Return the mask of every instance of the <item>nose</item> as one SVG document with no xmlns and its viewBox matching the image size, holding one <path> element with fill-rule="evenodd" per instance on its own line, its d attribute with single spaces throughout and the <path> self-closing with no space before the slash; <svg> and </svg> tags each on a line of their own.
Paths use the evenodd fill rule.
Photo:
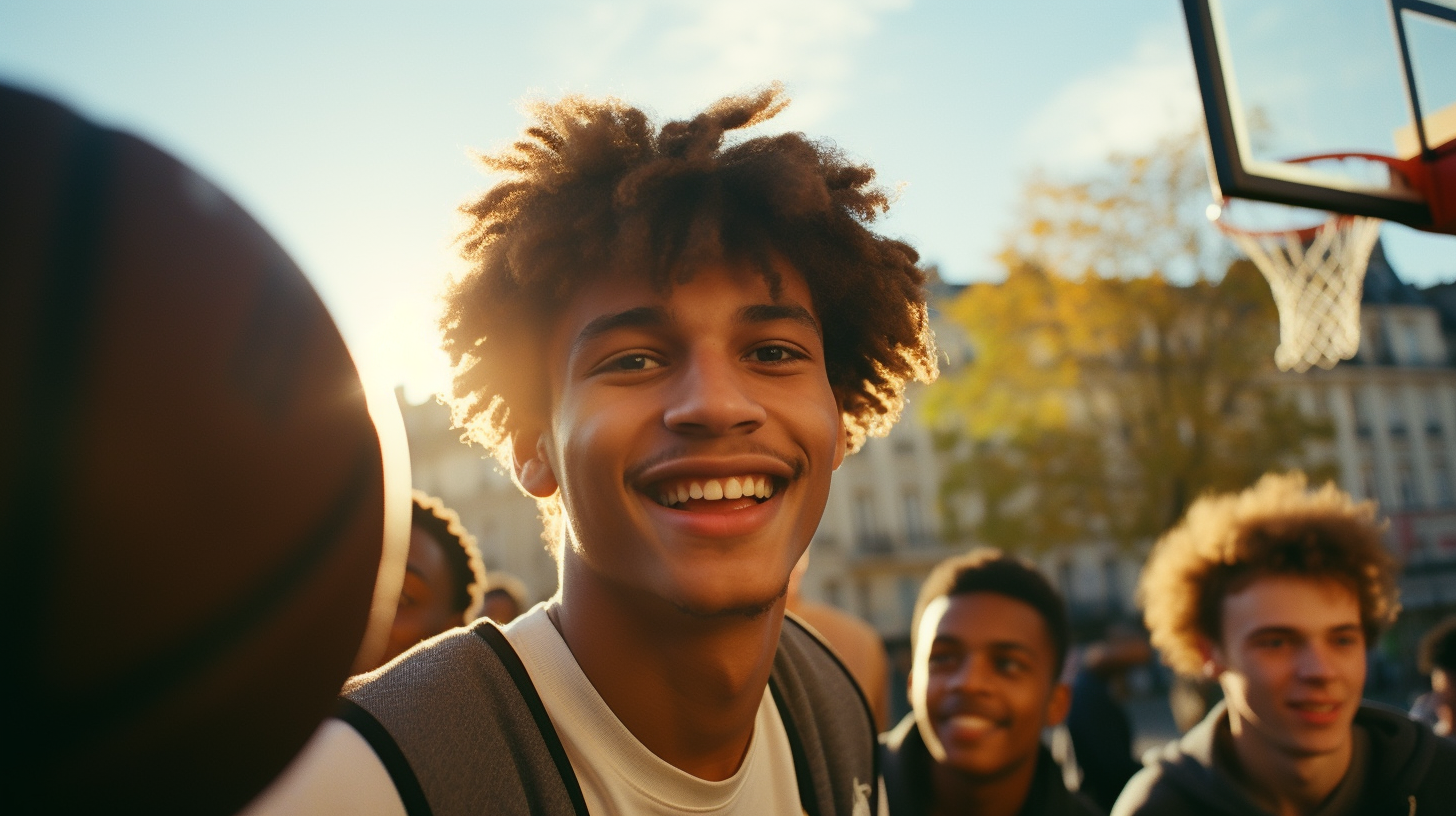
<svg viewBox="0 0 1456 816">
<path fill-rule="evenodd" d="M 963 694 L 972 695 L 987 689 L 990 672 L 989 661 L 986 656 L 973 652 L 962 659 L 955 673 L 951 679 L 951 686 Z"/>
<path fill-rule="evenodd" d="M 710 436 L 751 433 L 766 422 L 766 410 L 753 393 L 751 375 L 734 355 L 715 349 L 698 349 L 686 357 L 674 381 L 668 405 L 664 413 L 664 422 L 669 429 L 681 433 Z"/>
<path fill-rule="evenodd" d="M 1331 678 L 1334 674 L 1334 655 L 1330 653 L 1328 648 L 1316 641 L 1312 641 L 1304 646 L 1299 652 L 1296 662 L 1296 668 L 1301 679 L 1319 681 Z"/>
</svg>

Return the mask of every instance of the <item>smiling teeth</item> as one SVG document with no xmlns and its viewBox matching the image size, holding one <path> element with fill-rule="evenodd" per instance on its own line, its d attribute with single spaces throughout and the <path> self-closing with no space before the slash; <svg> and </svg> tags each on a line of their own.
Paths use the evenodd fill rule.
<svg viewBox="0 0 1456 816">
<path fill-rule="evenodd" d="M 764 499 L 771 497 L 774 492 L 772 479 L 763 475 L 750 475 L 746 476 L 712 479 L 686 480 L 672 484 L 660 485 L 658 499 L 661 504 L 670 506 L 692 499 L 716 500 L 749 497 Z"/>
</svg>

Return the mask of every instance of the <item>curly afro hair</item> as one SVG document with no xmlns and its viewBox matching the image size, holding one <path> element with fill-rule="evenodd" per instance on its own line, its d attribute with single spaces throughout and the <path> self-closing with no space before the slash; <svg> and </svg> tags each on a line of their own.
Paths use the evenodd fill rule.
<svg viewBox="0 0 1456 816">
<path fill-rule="evenodd" d="M 593 100 L 575 96 L 530 107 L 535 122 L 511 148 L 479 160 L 506 179 L 461 209 L 469 221 L 460 241 L 471 269 L 448 287 L 441 329 L 455 377 L 450 402 L 455 425 L 509 466 L 512 437 L 527 417 L 543 418 L 549 408 L 538 355 L 557 311 L 585 281 L 609 274 L 638 273 L 663 290 L 687 280 L 704 264 L 719 261 L 756 268 L 777 296 L 781 282 L 770 261 L 781 257 L 805 278 L 823 327 L 827 374 L 845 419 L 851 452 L 868 436 L 886 433 L 902 409 L 905 385 L 911 380 L 930 382 L 937 372 L 918 255 L 909 245 L 874 234 L 867 226 L 890 205 L 886 192 L 872 185 L 874 170 L 851 162 L 833 145 L 794 132 L 728 142 L 727 135 L 769 120 L 789 103 L 778 84 L 750 95 L 724 98 L 693 118 L 655 127 L 644 112 L 615 99 Z M 550 530 L 556 499 L 541 502 Z"/>
<path fill-rule="evenodd" d="M 1377 522 L 1374 502 L 1356 502 L 1332 484 L 1310 491 L 1304 473 L 1266 474 L 1252 487 L 1240 493 L 1203 496 L 1191 506 L 1183 520 L 1156 543 L 1143 572 L 1137 595 L 1153 642 L 1170 668 L 1187 676 L 1199 675 L 1204 661 L 1199 646 L 1200 636 L 1215 644 L 1221 642 L 1223 598 L 1265 575 L 1291 575 L 1336 578 L 1356 592 L 1367 643 L 1393 621 L 1399 610 L 1395 563 L 1382 543 L 1383 523 Z"/>
<path fill-rule="evenodd" d="M 487 583 L 486 570 L 475 538 L 465 529 L 457 513 L 445 505 L 443 500 L 416 489 L 412 491 L 412 527 L 420 528 L 440 544 L 451 574 L 454 590 L 450 600 L 451 609 L 461 614 L 463 622 L 468 623 L 481 615 Z"/>
</svg>

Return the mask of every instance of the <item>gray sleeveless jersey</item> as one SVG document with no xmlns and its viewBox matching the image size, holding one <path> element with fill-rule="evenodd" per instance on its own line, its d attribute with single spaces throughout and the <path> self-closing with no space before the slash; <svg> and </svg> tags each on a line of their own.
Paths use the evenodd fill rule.
<svg viewBox="0 0 1456 816">
<path fill-rule="evenodd" d="M 476 816 L 484 814 L 585 816 L 587 810 L 576 777 L 526 670 L 497 625 L 484 618 L 469 629 L 460 630 L 412 654 L 381 673 L 354 678 L 344 689 L 339 715 L 369 742 L 390 774 L 410 816 Z M 801 805 L 809 816 L 856 816 L 856 799 L 861 813 L 879 813 L 875 733 L 868 705 L 856 683 L 827 646 L 799 620 L 787 614 L 769 683 L 793 752 Z"/>
</svg>

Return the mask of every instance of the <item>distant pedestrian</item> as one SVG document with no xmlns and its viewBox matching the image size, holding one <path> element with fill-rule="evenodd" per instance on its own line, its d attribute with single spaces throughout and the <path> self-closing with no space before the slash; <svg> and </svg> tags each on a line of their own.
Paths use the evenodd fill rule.
<svg viewBox="0 0 1456 816">
<path fill-rule="evenodd" d="M 1418 699 L 1411 713 L 1412 718 L 1431 726 L 1435 734 L 1456 739 L 1456 718 L 1452 715 L 1456 707 L 1456 616 L 1450 616 L 1439 623 L 1422 638 L 1418 658 L 1420 671 L 1429 677 L 1432 690 Z"/>
<path fill-rule="evenodd" d="M 527 591 L 523 583 L 513 575 L 498 571 L 492 571 L 487 582 L 484 598 L 483 616 L 503 625 L 508 624 L 530 607 Z"/>
<path fill-rule="evenodd" d="M 1176 672 L 1219 678 L 1226 698 L 1178 742 L 1170 744 L 1130 781 L 1112 811 L 1113 816 L 1276 814 L 1334 816 L 1456 813 L 1456 747 L 1398 713 L 1362 704 L 1367 647 L 1398 612 L 1394 564 L 1386 551 L 1373 502 L 1356 502 L 1331 484 L 1309 491 L 1304 474 L 1267 475 L 1243 493 L 1206 496 L 1194 503 L 1181 523 L 1158 541 L 1145 568 L 1139 592 L 1153 643 Z"/>
<path fill-rule="evenodd" d="M 1121 699 L 1125 696 L 1126 675 L 1131 669 L 1147 664 L 1151 657 L 1151 650 L 1145 636 L 1129 627 L 1116 625 L 1108 629 L 1106 639 L 1089 645 L 1083 652 L 1081 664 L 1073 682 L 1071 708 L 1066 723 L 1082 775 L 1081 792 L 1104 809 L 1110 809 L 1127 782 L 1142 766 L 1133 755 L 1133 726 Z"/>
<path fill-rule="evenodd" d="M 892 816 L 921 816 L 931 814 L 984 814 L 988 816 L 1092 816 L 1102 811 L 1064 786 L 1062 770 L 1040 739 L 1044 730 L 1060 723 L 1067 714 L 1070 690 L 1059 679 L 1068 648 L 1069 630 L 1064 601 L 1043 575 L 1028 563 L 988 548 L 945 560 L 929 574 L 917 601 L 912 630 L 913 662 L 910 677 L 911 714 L 881 738 L 882 771 Z"/>
</svg>

